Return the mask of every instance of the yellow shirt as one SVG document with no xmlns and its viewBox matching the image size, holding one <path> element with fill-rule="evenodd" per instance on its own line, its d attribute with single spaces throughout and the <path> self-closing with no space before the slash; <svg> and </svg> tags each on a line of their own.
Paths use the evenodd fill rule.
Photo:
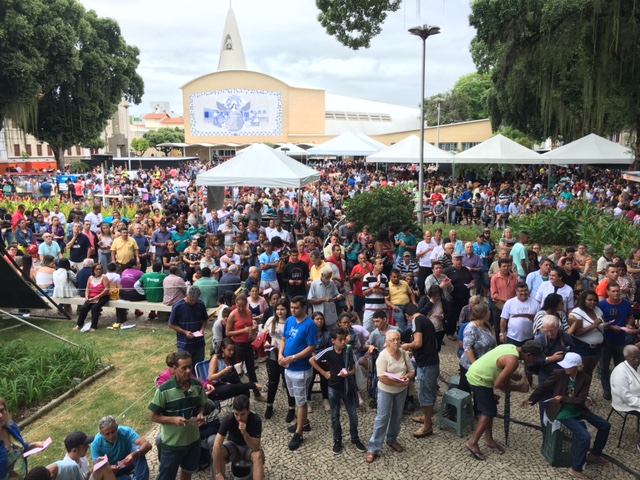
<svg viewBox="0 0 640 480">
<path fill-rule="evenodd" d="M 113 241 L 111 249 L 112 252 L 116 252 L 116 259 L 118 264 L 126 264 L 130 262 L 135 257 L 135 253 L 138 249 L 137 243 L 130 236 L 125 242 L 120 236 Z"/>
<path fill-rule="evenodd" d="M 389 282 L 389 298 L 392 304 L 397 306 L 402 305 L 408 305 L 411 301 L 411 290 L 407 282 L 401 279 L 396 286 L 393 282 Z"/>
<path fill-rule="evenodd" d="M 313 282 L 317 280 L 320 280 L 321 276 L 321 272 L 323 268 L 327 265 L 327 263 L 323 261 L 318 267 L 312 264 L 309 275 L 310 281 Z"/>
</svg>

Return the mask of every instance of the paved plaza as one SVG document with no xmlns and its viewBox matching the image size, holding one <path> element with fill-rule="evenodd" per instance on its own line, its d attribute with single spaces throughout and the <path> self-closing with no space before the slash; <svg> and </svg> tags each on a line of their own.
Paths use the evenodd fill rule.
<svg viewBox="0 0 640 480">
<path fill-rule="evenodd" d="M 294 453 L 286 448 L 291 436 L 285 429 L 286 401 L 283 391 L 276 398 L 274 417 L 263 421 L 263 444 L 266 456 L 266 478 L 276 480 L 321 479 L 404 479 L 408 480 L 439 479 L 532 479 L 571 478 L 566 468 L 551 468 L 541 454 L 542 432 L 529 427 L 511 422 L 509 442 L 505 454 L 501 456 L 486 447 L 481 449 L 488 459 L 482 463 L 473 459 L 464 445 L 471 432 L 467 428 L 463 438 L 458 438 L 451 428 L 438 429 L 436 421 L 440 410 L 440 396 L 436 408 L 433 436 L 416 440 L 411 433 L 419 427 L 405 414 L 399 441 L 405 448 L 405 452 L 397 453 L 385 446 L 380 457 L 372 464 L 365 463 L 365 454 L 358 452 L 349 442 L 347 413 L 342 411 L 344 451 L 336 458 L 332 452 L 333 443 L 329 412 L 323 410 L 321 394 L 314 394 L 312 400 L 313 412 L 309 415 L 312 431 L 304 434 L 304 444 Z M 616 448 L 622 422 L 615 414 L 611 417 L 612 429 L 604 454 L 640 473 L 640 453 L 636 448 L 640 435 L 635 430 L 635 419 L 628 420 L 620 448 Z M 636 477 L 612 463 L 604 467 L 588 464 L 586 474 L 593 479 L 632 480 Z M 513 392 L 511 414 L 513 419 L 534 424 L 539 423 L 538 406 L 521 409 L 520 404 L 526 395 Z M 442 376 L 447 379 L 458 374 L 454 343 L 447 340 L 440 357 Z M 360 437 L 364 444 L 368 443 L 376 413 L 368 406 L 368 401 L 359 409 Z M 591 388 L 591 395 L 595 402 L 593 411 L 606 418 L 610 409 L 609 403 L 602 399 L 602 392 L 597 373 Z M 496 419 L 494 429 L 495 440 L 504 445 L 503 419 Z M 157 456 L 155 450 L 149 454 L 152 479 L 157 475 Z M 263 417 L 265 404 L 252 401 L 252 409 Z M 259 381 L 266 382 L 266 368 L 262 363 L 258 370 Z M 198 480 L 210 480 L 211 474 L 207 471 L 194 476 Z M 147 438 L 151 441 L 159 431 L 159 427 L 147 433 Z M 499 411 L 503 412 L 504 396 L 502 392 Z M 232 478 L 228 468 L 226 479 Z M 441 383 L 441 389 L 446 390 L 446 385 Z"/>
</svg>

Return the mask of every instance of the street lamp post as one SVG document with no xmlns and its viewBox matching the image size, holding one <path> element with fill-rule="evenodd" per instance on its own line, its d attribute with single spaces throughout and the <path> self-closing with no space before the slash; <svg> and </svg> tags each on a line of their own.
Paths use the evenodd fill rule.
<svg viewBox="0 0 640 480">
<path fill-rule="evenodd" d="M 423 227 L 424 213 L 424 130 L 424 118 L 425 114 L 424 109 L 425 87 L 425 72 L 426 50 L 426 41 L 429 36 L 435 35 L 440 33 L 440 28 L 436 26 L 426 25 L 414 27 L 408 30 L 412 35 L 420 37 L 423 43 L 422 56 L 422 72 L 421 95 L 421 137 L 420 148 L 419 171 L 419 188 L 418 211 L 418 218 L 421 228 Z"/>
</svg>

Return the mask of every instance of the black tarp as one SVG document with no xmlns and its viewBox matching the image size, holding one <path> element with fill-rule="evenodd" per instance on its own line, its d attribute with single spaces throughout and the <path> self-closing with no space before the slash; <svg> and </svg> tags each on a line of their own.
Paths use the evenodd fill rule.
<svg viewBox="0 0 640 480">
<path fill-rule="evenodd" d="M 50 304 L 34 290 L 11 265 L 7 261 L 3 256 L 0 260 L 0 308 L 22 308 L 45 309 L 50 308 Z"/>
</svg>

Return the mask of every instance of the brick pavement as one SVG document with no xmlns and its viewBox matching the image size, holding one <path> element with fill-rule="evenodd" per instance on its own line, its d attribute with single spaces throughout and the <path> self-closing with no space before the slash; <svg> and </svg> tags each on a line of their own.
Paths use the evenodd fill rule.
<svg viewBox="0 0 640 480">
<path fill-rule="evenodd" d="M 372 464 L 365 463 L 365 454 L 359 453 L 350 443 L 348 437 L 348 421 L 344 410 L 341 416 L 345 436 L 343 454 L 336 458 L 332 452 L 332 434 L 329 413 L 324 411 L 320 394 L 314 394 L 312 400 L 313 412 L 309 415 L 313 430 L 304 436 L 304 444 L 295 452 L 288 451 L 287 445 L 292 435 L 285 430 L 286 400 L 282 391 L 276 398 L 274 416 L 269 420 L 263 420 L 263 442 L 266 458 L 266 478 L 274 480 L 326 479 L 393 479 L 420 480 L 432 478 L 446 480 L 515 479 L 538 480 L 556 478 L 570 478 L 566 468 L 551 468 L 541 455 L 542 433 L 532 428 L 512 423 L 510 430 L 510 442 L 503 457 L 487 448 L 482 449 L 488 458 L 483 463 L 473 459 L 463 444 L 472 432 L 467 429 L 463 438 L 458 438 L 453 430 L 448 428 L 440 430 L 436 425 L 441 396 L 436 405 L 433 436 L 417 440 L 411 435 L 417 426 L 408 416 L 404 417 L 399 441 L 405 448 L 405 452 L 397 453 L 385 446 L 380 457 Z M 640 473 L 640 452 L 635 448 L 640 436 L 635 431 L 635 419 L 628 421 L 621 447 L 616 448 L 622 422 L 615 414 L 611 419 L 612 428 L 608 444 L 603 452 Z M 610 463 L 604 467 L 587 465 L 587 474 L 594 479 L 633 480 L 634 476 Z M 526 395 L 513 392 L 511 413 L 513 419 L 536 424 L 539 418 L 537 406 L 522 410 L 519 405 Z M 441 353 L 441 374 L 446 379 L 457 374 L 458 363 L 453 343 L 448 340 Z M 376 413 L 367 403 L 359 409 L 359 429 L 361 440 L 367 445 Z M 590 389 L 595 402 L 594 411 L 605 418 L 609 412 L 609 403 L 602 400 L 600 383 L 596 377 Z M 496 441 L 504 445 L 503 419 L 496 419 L 494 434 Z M 155 450 L 149 454 L 152 479 L 157 475 L 157 456 Z M 252 402 L 252 409 L 263 416 L 266 404 Z M 196 475 L 195 480 L 211 480 L 211 473 L 207 471 Z M 258 371 L 259 380 L 266 382 L 266 369 L 262 364 Z M 152 441 L 160 427 L 149 432 L 146 436 Z M 505 394 L 501 394 L 500 413 L 503 407 Z M 227 469 L 227 479 L 232 477 Z"/>
</svg>

